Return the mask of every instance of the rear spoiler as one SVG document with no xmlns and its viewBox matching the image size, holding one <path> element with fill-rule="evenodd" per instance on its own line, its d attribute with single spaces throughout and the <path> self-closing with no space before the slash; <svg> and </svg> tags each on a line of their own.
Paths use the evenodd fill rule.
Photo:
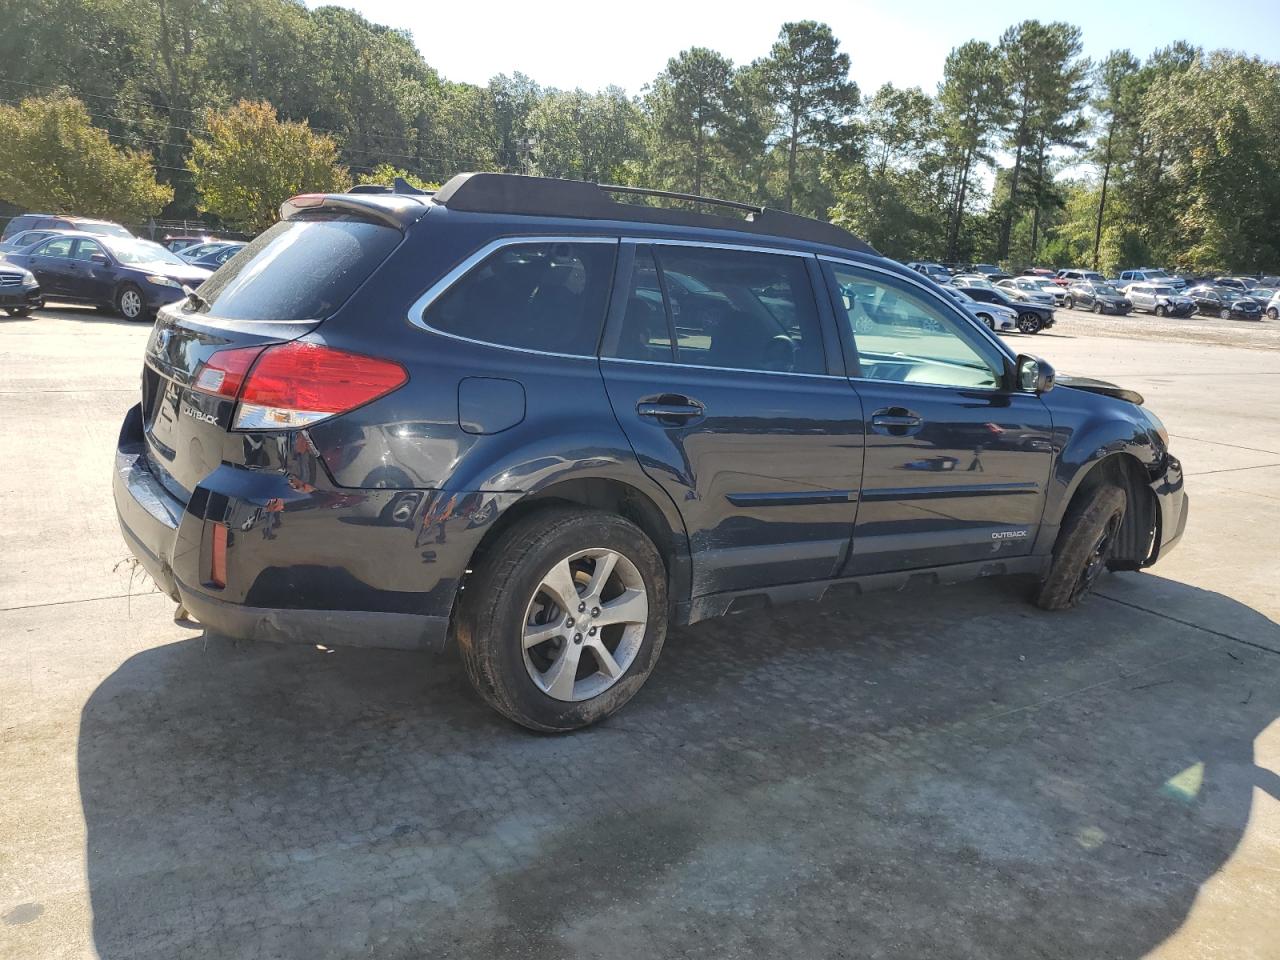
<svg viewBox="0 0 1280 960">
<path fill-rule="evenodd" d="M 304 212 L 322 209 L 352 214 L 403 231 L 427 212 L 432 198 L 428 195 L 410 195 L 379 193 L 339 194 L 316 194 L 298 194 L 283 203 L 279 211 L 281 220 L 290 220 Z"/>
</svg>

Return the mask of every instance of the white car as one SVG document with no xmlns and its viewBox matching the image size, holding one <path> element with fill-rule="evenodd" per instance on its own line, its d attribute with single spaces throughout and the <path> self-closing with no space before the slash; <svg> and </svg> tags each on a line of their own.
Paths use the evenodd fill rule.
<svg viewBox="0 0 1280 960">
<path fill-rule="evenodd" d="M 1036 280 L 1028 277 L 1016 277 L 998 281 L 997 286 L 1006 291 L 1008 295 L 1018 300 L 1050 307 L 1054 307 L 1057 303 L 1057 298 L 1050 292 L 1042 288 Z"/>
<path fill-rule="evenodd" d="M 945 292 L 958 302 L 965 309 L 990 329 L 997 332 L 1017 331 L 1017 311 L 999 304 L 989 303 L 980 303 L 959 290 L 949 286 L 943 288 Z"/>
<path fill-rule="evenodd" d="M 959 274 L 952 278 L 952 284 L 958 287 L 960 286 L 983 287 L 990 288 L 995 286 L 986 275 L 978 274 Z"/>
</svg>

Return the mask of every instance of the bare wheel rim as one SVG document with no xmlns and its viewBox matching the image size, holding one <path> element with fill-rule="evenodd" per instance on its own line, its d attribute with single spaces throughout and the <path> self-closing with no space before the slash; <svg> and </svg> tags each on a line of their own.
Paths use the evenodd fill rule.
<svg viewBox="0 0 1280 960">
<path fill-rule="evenodd" d="M 120 304 L 121 312 L 128 318 L 133 318 L 139 315 L 141 311 L 141 299 L 138 293 L 133 290 L 127 290 L 122 293 L 120 300 Z"/>
<path fill-rule="evenodd" d="M 645 635 L 649 609 L 647 589 L 636 565 L 620 552 L 606 548 L 590 548 L 573 553 L 552 565 L 544 574 L 527 605 L 522 634 L 523 659 L 530 678 L 538 689 L 554 699 L 569 702 L 591 699 L 610 689 L 626 672 L 636 658 Z"/>
</svg>

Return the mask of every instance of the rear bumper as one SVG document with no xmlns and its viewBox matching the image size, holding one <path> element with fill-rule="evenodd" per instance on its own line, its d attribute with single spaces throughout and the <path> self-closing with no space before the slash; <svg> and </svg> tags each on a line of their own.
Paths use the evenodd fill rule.
<svg viewBox="0 0 1280 960">
<path fill-rule="evenodd" d="M 352 490 L 336 488 L 314 474 L 308 483 L 295 474 L 220 465 L 199 484 L 186 502 L 173 495 L 150 468 L 145 452 L 140 407 L 128 413 L 117 446 L 113 488 L 119 522 L 126 543 L 163 592 L 184 605 L 209 631 L 240 639 L 316 644 L 421 649 L 443 647 L 458 586 L 477 544 L 512 494 L 451 493 L 419 490 Z M 227 525 L 225 587 L 211 582 L 212 528 L 216 524 Z"/>
</svg>

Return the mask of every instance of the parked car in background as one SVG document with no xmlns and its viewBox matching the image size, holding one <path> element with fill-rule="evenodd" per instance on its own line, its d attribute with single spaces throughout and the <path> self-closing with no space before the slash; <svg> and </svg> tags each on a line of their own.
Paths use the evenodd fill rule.
<svg viewBox="0 0 1280 960">
<path fill-rule="evenodd" d="M 1017 310 L 995 303 L 982 303 L 975 300 L 963 291 L 951 285 L 944 285 L 943 290 L 991 330 L 998 332 L 1013 331 L 1017 330 Z"/>
<path fill-rule="evenodd" d="M 1199 313 L 1206 315 L 1215 315 L 1223 319 L 1260 320 L 1263 316 L 1262 305 L 1256 300 L 1243 294 L 1241 290 L 1235 288 L 1207 285 L 1201 285 L 1188 290 L 1187 295 L 1194 303 Z"/>
<path fill-rule="evenodd" d="M 0 305 L 10 317 L 23 317 L 43 305 L 41 290 L 37 279 L 29 270 L 7 261 L 0 261 Z"/>
<path fill-rule="evenodd" d="M 40 284 L 44 299 L 88 304 L 115 310 L 129 320 L 149 320 L 160 306 L 183 299 L 183 285 L 196 286 L 211 275 L 211 271 L 188 264 L 160 245 L 146 240 L 63 232 L 7 259 L 33 272 Z"/>
<path fill-rule="evenodd" d="M 189 245 L 175 251 L 184 261 L 191 262 L 209 253 L 215 252 L 228 241 L 210 240 Z"/>
<path fill-rule="evenodd" d="M 1025 277 L 1016 277 L 999 280 L 995 286 L 1006 291 L 1012 298 L 1021 302 L 1030 302 L 1052 307 L 1056 305 L 1058 298 L 1044 289 L 1037 280 Z"/>
<path fill-rule="evenodd" d="M 711 216 L 618 202 L 593 183 L 465 173 L 427 194 L 309 195 L 284 204 L 280 218 L 186 301 L 162 309 L 144 350 L 139 401 L 122 418 L 111 478 L 122 536 L 142 567 L 212 635 L 307 644 L 440 648 L 452 639 L 477 694 L 510 720 L 547 733 L 581 728 L 620 710 L 654 671 L 668 630 L 732 611 L 820 598 L 833 588 L 899 587 L 925 579 L 951 583 L 997 573 L 1030 575 L 1041 608 L 1072 608 L 1108 569 L 1138 570 L 1161 560 L 1184 533 L 1188 507 L 1182 470 L 1164 427 L 1133 390 L 1064 375 L 992 335 L 938 287 L 830 223 L 758 209 L 750 219 Z M 830 670 L 821 650 L 788 652 Z"/>
<path fill-rule="evenodd" d="M 952 284 L 956 286 L 972 286 L 992 288 L 995 286 L 995 282 L 990 279 L 985 275 L 979 274 L 963 273 L 957 275 L 952 278 Z"/>
<path fill-rule="evenodd" d="M 907 264 L 910 269 L 927 276 L 941 284 L 948 284 L 951 280 L 951 273 L 941 264 L 933 262 L 911 262 Z"/>
<path fill-rule="evenodd" d="M 1211 281 L 1214 286 L 1231 288 L 1247 292 L 1259 284 L 1255 278 L 1236 276 L 1220 276 L 1215 278 Z"/>
<path fill-rule="evenodd" d="M 212 249 L 195 258 L 188 258 L 188 263 L 211 270 L 215 270 L 246 246 L 245 242 L 227 242 L 218 244 Z"/>
<path fill-rule="evenodd" d="M 1019 275 L 1026 276 L 1039 277 L 1051 280 L 1055 275 L 1055 271 L 1045 268 L 1033 268 L 1027 268 L 1021 271 Z"/>
<path fill-rule="evenodd" d="M 967 273 L 980 275 L 985 277 L 993 282 L 1010 277 L 1011 275 L 995 265 L 989 264 L 974 264 Z"/>
<path fill-rule="evenodd" d="M 1055 282 L 1051 273 L 1050 275 L 1038 275 L 1028 278 L 1034 283 L 1043 291 L 1047 293 L 1053 297 L 1056 306 L 1062 306 L 1066 296 L 1066 290 Z"/>
<path fill-rule="evenodd" d="M 0 242 L 0 258 L 11 252 L 17 252 L 52 236 L 60 231 L 49 229 L 34 229 L 22 231 L 14 235 L 8 240 Z"/>
<path fill-rule="evenodd" d="M 1027 301 L 1019 301 L 1012 298 L 1007 291 L 995 286 L 958 286 L 960 290 L 979 303 L 1002 305 L 1017 312 L 1018 331 L 1027 334 L 1034 334 L 1054 325 L 1054 312 L 1053 307 Z"/>
<path fill-rule="evenodd" d="M 1134 309 L 1154 314 L 1161 317 L 1167 316 L 1182 317 L 1188 316 L 1195 312 L 1196 304 L 1193 299 L 1179 292 L 1167 283 L 1133 282 L 1125 288 L 1125 294 L 1132 304 Z"/>
<path fill-rule="evenodd" d="M 1064 306 L 1069 309 L 1080 308 L 1099 314 L 1109 313 L 1122 316 L 1129 314 L 1134 304 L 1112 284 L 1087 281 L 1079 281 L 1071 285 L 1065 292 Z"/>
<path fill-rule="evenodd" d="M 1146 267 L 1121 271 L 1120 282 L 1123 287 L 1133 283 L 1158 283 L 1165 286 L 1169 286 L 1181 291 L 1185 286 L 1185 281 L 1180 278 L 1172 276 L 1166 271 L 1162 269 Z"/>
<path fill-rule="evenodd" d="M 1267 317 L 1272 320 L 1280 320 L 1280 289 L 1277 289 L 1268 301 L 1265 307 L 1265 312 Z"/>
<path fill-rule="evenodd" d="M 200 243 L 217 242 L 217 238 L 202 234 L 168 234 L 159 242 L 167 249 L 175 253 Z"/>
<path fill-rule="evenodd" d="M 126 228 L 115 222 L 88 218 L 36 213 L 20 215 L 11 219 L 0 236 L 0 242 L 6 241 L 22 231 L 37 229 L 55 231 L 78 231 L 99 235 L 129 238 L 133 236 Z"/>
<path fill-rule="evenodd" d="M 1099 283 L 1106 282 L 1104 277 L 1096 271 L 1077 269 L 1064 269 L 1057 272 L 1054 282 L 1061 286 L 1066 287 L 1075 282 L 1084 281 Z"/>
</svg>

